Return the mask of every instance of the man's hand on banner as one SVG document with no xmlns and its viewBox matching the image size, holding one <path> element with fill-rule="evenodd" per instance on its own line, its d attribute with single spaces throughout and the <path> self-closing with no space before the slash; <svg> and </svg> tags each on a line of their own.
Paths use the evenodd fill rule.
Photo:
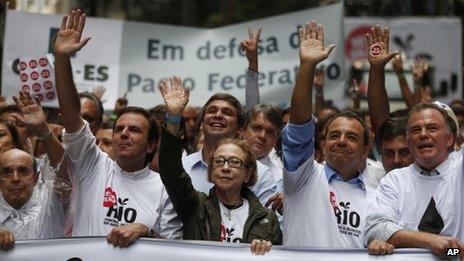
<svg viewBox="0 0 464 261">
<path fill-rule="evenodd" d="M 123 247 L 127 247 L 140 237 L 148 236 L 148 228 L 145 224 L 136 223 L 134 224 L 129 224 L 124 226 L 113 228 L 111 232 L 107 235 L 107 242 L 111 244 L 116 247 L 116 246 Z"/>
<path fill-rule="evenodd" d="M 77 11 L 73 10 L 69 15 L 63 17 L 60 29 L 57 35 L 54 46 L 54 50 L 56 55 L 63 55 L 69 57 L 71 56 L 81 49 L 91 39 L 88 37 L 82 38 L 82 34 L 85 24 L 86 16 L 79 8 Z"/>
<path fill-rule="evenodd" d="M 14 236 L 10 231 L 0 228 L 0 249 L 4 250 L 8 250 L 12 248 L 14 245 L 15 240 Z"/>
<path fill-rule="evenodd" d="M 271 250 L 272 244 L 270 241 L 261 240 L 257 239 L 255 239 L 251 242 L 250 247 L 250 249 L 253 254 L 258 255 L 263 255 Z"/>
<path fill-rule="evenodd" d="M 392 254 L 395 248 L 394 247 L 394 246 L 384 241 L 375 239 L 377 240 L 370 241 L 372 242 L 369 244 L 368 249 L 369 254 L 374 255 L 383 255 Z"/>
<path fill-rule="evenodd" d="M 258 45 L 260 38 L 260 36 L 262 29 L 261 25 L 254 34 L 249 24 L 248 28 L 249 38 L 250 39 L 245 40 L 240 43 L 241 47 L 242 50 L 245 51 L 247 59 L 249 63 L 249 69 L 256 72 L 258 71 Z"/>
</svg>

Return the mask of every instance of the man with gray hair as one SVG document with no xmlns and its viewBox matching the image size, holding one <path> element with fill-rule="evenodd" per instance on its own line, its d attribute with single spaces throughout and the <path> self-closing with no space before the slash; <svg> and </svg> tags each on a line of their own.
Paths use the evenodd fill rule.
<svg viewBox="0 0 464 261">
<path fill-rule="evenodd" d="M 462 189 L 464 185 L 463 164 L 463 158 L 450 158 L 457 132 L 457 125 L 444 107 L 433 103 L 421 103 L 412 108 L 409 114 L 407 126 L 407 138 L 415 162 L 407 167 L 393 170 L 381 181 L 375 200 L 369 210 L 364 238 L 367 245 L 375 240 L 376 244 L 368 246 L 371 254 L 384 254 L 392 252 L 392 247 L 424 248 L 429 249 L 438 255 L 444 255 L 449 248 L 456 248 L 460 250 L 461 256 L 464 251 L 464 246 L 462 242 L 464 233 L 464 226 L 462 226 L 464 193 Z"/>
</svg>

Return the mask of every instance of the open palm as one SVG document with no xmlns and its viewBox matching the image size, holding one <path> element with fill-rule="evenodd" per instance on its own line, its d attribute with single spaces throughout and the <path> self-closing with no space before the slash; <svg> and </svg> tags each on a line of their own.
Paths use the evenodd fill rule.
<svg viewBox="0 0 464 261">
<path fill-rule="evenodd" d="M 324 30 L 321 25 L 317 25 L 315 21 L 311 21 L 311 23 L 307 23 L 305 30 L 302 28 L 299 29 L 299 33 L 300 45 L 299 50 L 300 62 L 315 65 L 320 62 L 326 59 L 331 51 L 336 45 L 331 45 L 324 49 Z"/>
<path fill-rule="evenodd" d="M 168 80 L 164 80 L 160 83 L 159 87 L 166 106 L 170 115 L 180 115 L 186 106 L 189 100 L 189 90 L 183 86 L 181 77 L 176 76 Z"/>
<path fill-rule="evenodd" d="M 15 119 L 23 124 L 28 128 L 36 132 L 38 128 L 46 126 L 46 120 L 45 115 L 41 106 L 38 100 L 34 101 L 29 92 L 25 92 L 19 91 L 19 98 L 14 96 L 13 99 L 18 107 L 21 113 L 13 115 Z"/>
<path fill-rule="evenodd" d="M 73 11 L 68 15 L 63 18 L 61 26 L 56 38 L 54 46 L 55 53 L 70 56 L 80 50 L 91 38 L 85 38 L 81 39 L 83 30 L 85 25 L 86 16 L 79 10 Z"/>
<path fill-rule="evenodd" d="M 371 28 L 372 34 L 366 34 L 366 40 L 369 47 L 368 52 L 368 60 L 371 66 L 385 67 L 386 64 L 398 54 L 398 52 L 389 52 L 389 28 L 385 27 L 383 32 L 379 25 L 375 25 L 377 26 Z"/>
</svg>

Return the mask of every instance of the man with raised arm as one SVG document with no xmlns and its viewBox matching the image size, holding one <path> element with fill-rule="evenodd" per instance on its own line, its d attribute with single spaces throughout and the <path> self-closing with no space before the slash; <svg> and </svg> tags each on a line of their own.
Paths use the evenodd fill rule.
<svg viewBox="0 0 464 261">
<path fill-rule="evenodd" d="M 73 176 L 73 180 L 78 192 L 73 228 L 73 236 L 96 236 L 107 235 L 108 242 L 116 246 L 125 247 L 141 236 L 156 236 L 168 238 L 181 238 L 181 225 L 158 174 L 149 170 L 148 164 L 153 157 L 158 138 L 158 129 L 155 121 L 144 109 L 136 107 L 129 107 L 123 110 L 115 121 L 113 139 L 114 161 L 98 148 L 88 123 L 81 117 L 79 97 L 73 81 L 70 57 L 78 51 L 88 42 L 90 38 L 81 38 L 85 23 L 86 16 L 81 11 L 77 10 L 64 17 L 55 42 L 55 59 L 56 81 L 58 99 L 65 129 L 63 140 L 66 153 L 71 162 L 70 166 Z"/>
<path fill-rule="evenodd" d="M 392 170 L 381 182 L 367 216 L 364 238 L 371 254 L 382 254 L 391 253 L 395 247 L 428 248 L 438 255 L 445 255 L 447 248 L 459 248 L 462 254 L 464 250 L 462 239 L 464 228 L 461 223 L 463 213 L 462 204 L 464 197 L 462 190 L 464 179 L 462 158 L 454 159 L 448 157 L 453 148 L 457 128 L 456 124 L 446 111 L 446 107 L 432 103 L 419 103 L 410 110 L 406 127 L 406 132 L 410 150 L 414 158 L 414 163 L 406 167 Z M 371 73 L 375 72 L 370 78 L 377 77 L 373 82 L 380 83 L 378 77 L 384 77 L 382 72 L 384 64 L 396 54 L 388 52 L 388 27 L 383 30 L 377 25 L 373 30 L 373 34 L 366 36 L 370 52 L 369 60 L 378 59 L 377 63 L 371 63 Z M 389 247 L 389 251 L 384 250 Z"/>
<path fill-rule="evenodd" d="M 368 94 L 368 102 L 370 119 L 377 138 L 377 142 L 382 158 L 382 163 L 387 173 L 396 168 L 406 167 L 414 162 L 413 158 L 410 153 L 406 137 L 406 120 L 396 119 L 390 119 L 389 115 L 390 111 L 389 106 L 389 101 L 385 86 L 385 65 L 399 53 L 389 51 L 389 29 L 387 27 L 382 31 L 379 25 L 372 28 L 372 36 L 368 36 L 368 58 L 370 65 L 369 71 Z"/>
<path fill-rule="evenodd" d="M 314 21 L 299 29 L 300 46 L 299 48 L 300 66 L 291 101 L 290 119 L 282 134 L 282 144 L 284 164 L 284 193 L 285 197 L 284 212 L 284 244 L 289 245 L 320 247 L 352 247 L 363 248 L 363 234 L 367 207 L 372 190 L 365 186 L 358 169 L 361 162 L 366 160 L 368 152 L 368 130 L 364 121 L 355 114 L 348 112 L 343 112 L 330 119 L 326 128 L 323 148 L 326 159 L 326 166 L 319 164 L 314 160 L 315 126 L 312 114 L 312 93 L 314 73 L 317 64 L 326 59 L 331 51 L 336 46 L 332 45 L 324 48 L 324 31 L 322 25 L 318 25 Z"/>
</svg>

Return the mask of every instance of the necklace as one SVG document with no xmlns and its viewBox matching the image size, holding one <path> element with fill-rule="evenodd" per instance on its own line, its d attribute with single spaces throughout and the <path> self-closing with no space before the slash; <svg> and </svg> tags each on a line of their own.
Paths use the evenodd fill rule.
<svg viewBox="0 0 464 261">
<path fill-rule="evenodd" d="M 224 203 L 221 203 L 224 205 L 225 209 L 226 210 L 224 214 L 229 220 L 230 222 L 231 220 L 231 212 L 236 209 L 240 208 L 243 204 L 243 199 L 242 202 L 237 205 L 233 206 L 235 205 L 228 205 Z"/>
</svg>

